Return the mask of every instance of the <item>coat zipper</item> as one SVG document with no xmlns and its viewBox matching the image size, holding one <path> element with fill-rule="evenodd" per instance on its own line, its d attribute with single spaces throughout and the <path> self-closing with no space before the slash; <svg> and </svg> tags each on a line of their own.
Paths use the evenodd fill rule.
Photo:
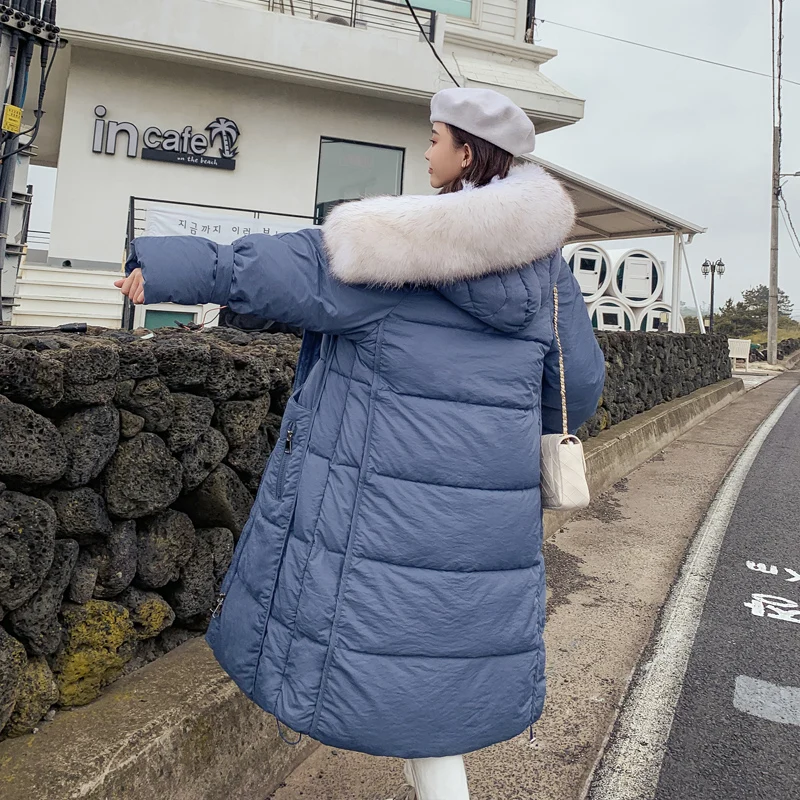
<svg viewBox="0 0 800 800">
<path fill-rule="evenodd" d="M 282 497 L 283 493 L 285 473 L 287 458 L 292 452 L 292 444 L 294 433 L 294 423 L 293 421 L 287 431 L 284 447 L 284 451 L 279 468 L 277 479 L 277 493 L 278 497 Z"/>
<path fill-rule="evenodd" d="M 224 601 L 226 597 L 226 593 L 221 592 L 216 595 L 216 604 L 212 612 L 212 619 L 215 619 L 219 617 L 221 612 Z"/>
</svg>

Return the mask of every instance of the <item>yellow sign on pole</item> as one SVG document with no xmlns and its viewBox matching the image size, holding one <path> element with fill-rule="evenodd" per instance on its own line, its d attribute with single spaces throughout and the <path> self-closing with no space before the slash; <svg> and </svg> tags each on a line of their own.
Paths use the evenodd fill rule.
<svg viewBox="0 0 800 800">
<path fill-rule="evenodd" d="M 23 112 L 22 108 L 9 104 L 5 104 L 2 122 L 2 130 L 15 134 L 19 134 L 21 130 Z"/>
</svg>

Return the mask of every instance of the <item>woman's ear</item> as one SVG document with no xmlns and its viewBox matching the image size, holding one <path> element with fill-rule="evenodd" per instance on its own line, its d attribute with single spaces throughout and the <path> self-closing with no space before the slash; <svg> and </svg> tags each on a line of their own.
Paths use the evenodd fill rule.
<svg viewBox="0 0 800 800">
<path fill-rule="evenodd" d="M 462 168 L 466 169 L 472 164 L 473 160 L 473 154 L 471 146 L 468 144 L 464 144 L 464 157 L 462 161 Z"/>
</svg>

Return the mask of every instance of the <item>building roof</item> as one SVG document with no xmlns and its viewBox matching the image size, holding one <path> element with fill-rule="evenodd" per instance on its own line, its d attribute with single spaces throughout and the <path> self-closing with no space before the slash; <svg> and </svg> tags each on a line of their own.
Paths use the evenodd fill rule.
<svg viewBox="0 0 800 800">
<path fill-rule="evenodd" d="M 598 241 L 612 239 L 628 239 L 672 235 L 679 233 L 690 236 L 705 233 L 707 229 L 661 210 L 535 156 L 527 156 L 527 160 L 539 164 L 564 184 L 572 197 L 577 211 L 577 222 L 567 242 Z"/>
</svg>

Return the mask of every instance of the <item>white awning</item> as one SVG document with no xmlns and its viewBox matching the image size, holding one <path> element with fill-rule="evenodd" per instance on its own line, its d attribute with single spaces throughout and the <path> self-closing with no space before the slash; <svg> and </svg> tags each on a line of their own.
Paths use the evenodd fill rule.
<svg viewBox="0 0 800 800">
<path fill-rule="evenodd" d="M 577 223 L 567 243 L 607 240 L 640 238 L 681 234 L 691 237 L 706 232 L 706 228 L 689 222 L 582 176 L 534 156 L 529 156 L 525 158 L 540 165 L 563 183 L 572 196 L 577 212 Z"/>
</svg>

